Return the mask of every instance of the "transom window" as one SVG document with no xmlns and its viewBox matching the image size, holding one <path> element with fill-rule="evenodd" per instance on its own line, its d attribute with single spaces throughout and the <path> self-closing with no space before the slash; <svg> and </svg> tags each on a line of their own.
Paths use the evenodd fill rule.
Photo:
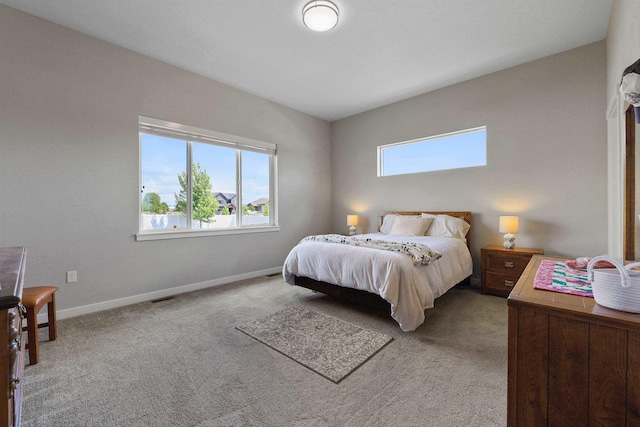
<svg viewBox="0 0 640 427">
<path fill-rule="evenodd" d="M 378 146 L 378 177 L 386 176 L 480 166 L 486 166 L 486 126 L 476 128 L 423 138 L 396 143 Z"/>
<path fill-rule="evenodd" d="M 270 231 L 277 228 L 275 179 L 276 173 L 276 145 L 178 124 L 161 120 L 140 116 L 139 125 L 140 147 L 140 222 L 138 240 L 146 240 L 160 238 L 186 237 L 235 232 Z"/>
</svg>

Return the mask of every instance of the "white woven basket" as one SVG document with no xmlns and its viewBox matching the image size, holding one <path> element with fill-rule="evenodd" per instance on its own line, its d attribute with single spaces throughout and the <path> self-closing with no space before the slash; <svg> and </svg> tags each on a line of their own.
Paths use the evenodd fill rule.
<svg viewBox="0 0 640 427">
<path fill-rule="evenodd" d="M 587 266 L 589 280 L 591 280 L 594 299 L 598 304 L 612 309 L 635 313 L 640 313 L 640 271 L 631 270 L 632 268 L 640 266 L 640 262 L 633 263 L 624 266 L 616 260 L 608 256 L 599 256 L 592 259 Z M 600 261 L 605 261 L 609 262 L 615 266 L 615 268 L 593 268 L 595 264 Z"/>
</svg>

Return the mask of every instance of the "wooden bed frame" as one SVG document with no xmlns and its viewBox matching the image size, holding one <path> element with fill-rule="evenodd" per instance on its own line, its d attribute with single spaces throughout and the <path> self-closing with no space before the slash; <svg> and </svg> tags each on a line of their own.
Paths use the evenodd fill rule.
<svg viewBox="0 0 640 427">
<path fill-rule="evenodd" d="M 391 308 L 388 302 L 378 295 L 367 291 L 351 288 L 344 287 L 337 285 L 319 281 L 307 277 L 295 276 L 295 284 L 302 287 L 334 297 L 340 298 L 371 307 L 384 310 L 390 314 Z M 415 216 L 423 213 L 427 213 L 435 215 L 444 214 L 463 219 L 471 226 L 471 212 L 465 211 L 384 211 L 378 213 L 378 231 L 380 228 L 385 216 L 390 214 Z M 471 275 L 455 286 L 463 285 L 468 286 L 470 282 Z M 470 231 L 466 237 L 468 247 L 470 250 Z"/>
</svg>

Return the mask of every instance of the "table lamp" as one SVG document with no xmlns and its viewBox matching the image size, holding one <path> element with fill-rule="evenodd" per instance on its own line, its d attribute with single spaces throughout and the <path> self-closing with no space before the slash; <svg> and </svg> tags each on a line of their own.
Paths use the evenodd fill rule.
<svg viewBox="0 0 640 427">
<path fill-rule="evenodd" d="M 519 230 L 519 216 L 499 216 L 499 230 L 501 233 L 505 233 L 504 238 L 504 248 L 511 249 L 515 248 L 515 235 Z"/>
<path fill-rule="evenodd" d="M 355 235 L 357 225 L 358 221 L 358 215 L 347 215 L 347 224 L 349 227 L 349 235 Z"/>
</svg>

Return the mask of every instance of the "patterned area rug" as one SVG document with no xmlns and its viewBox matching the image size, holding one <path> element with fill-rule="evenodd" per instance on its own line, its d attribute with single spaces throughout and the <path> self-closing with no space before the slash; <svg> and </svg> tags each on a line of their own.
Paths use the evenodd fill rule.
<svg viewBox="0 0 640 427">
<path fill-rule="evenodd" d="M 340 381 L 365 362 L 392 340 L 390 336 L 367 330 L 347 322 L 297 306 L 293 306 L 260 319 L 236 327 L 236 328 L 315 372 L 336 383 Z"/>
</svg>

